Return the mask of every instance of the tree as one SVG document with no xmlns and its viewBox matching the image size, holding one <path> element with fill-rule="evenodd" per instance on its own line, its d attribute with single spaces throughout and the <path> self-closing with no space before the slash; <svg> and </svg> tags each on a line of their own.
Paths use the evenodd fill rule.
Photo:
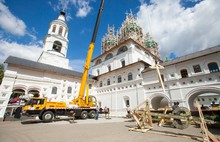
<svg viewBox="0 0 220 142">
<path fill-rule="evenodd" d="M 2 80 L 4 76 L 4 69 L 3 64 L 0 64 L 0 85 L 2 82 Z"/>
</svg>

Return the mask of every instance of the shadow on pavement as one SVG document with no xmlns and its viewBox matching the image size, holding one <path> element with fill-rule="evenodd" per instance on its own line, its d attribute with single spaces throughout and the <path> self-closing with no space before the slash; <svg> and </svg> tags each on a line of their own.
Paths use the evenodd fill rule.
<svg viewBox="0 0 220 142">
<path fill-rule="evenodd" d="M 22 123 L 20 124 L 30 124 L 39 123 L 43 123 L 43 121 L 41 120 L 25 120 L 20 122 Z"/>
<path fill-rule="evenodd" d="M 44 123 L 49 123 L 61 121 L 69 121 L 74 119 L 70 118 L 66 118 L 64 119 L 56 119 L 52 121 L 48 122 L 46 122 L 42 120 L 31 119 L 27 120 L 21 121 L 21 124 L 31 124 Z"/>
</svg>

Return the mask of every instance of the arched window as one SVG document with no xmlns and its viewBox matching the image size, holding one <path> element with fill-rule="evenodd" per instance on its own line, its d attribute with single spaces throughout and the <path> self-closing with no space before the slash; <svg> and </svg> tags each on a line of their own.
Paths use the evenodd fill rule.
<svg viewBox="0 0 220 142">
<path fill-rule="evenodd" d="M 124 47 L 119 48 L 117 54 L 118 55 L 128 50 L 126 46 L 122 46 Z"/>
<path fill-rule="evenodd" d="M 120 83 L 122 81 L 121 76 L 118 76 L 118 83 Z"/>
<path fill-rule="evenodd" d="M 110 85 L 110 79 L 107 80 L 107 85 Z"/>
<path fill-rule="evenodd" d="M 66 29 L 64 36 L 65 38 L 67 35 L 67 31 Z"/>
<path fill-rule="evenodd" d="M 128 96 L 124 96 L 123 99 L 124 97 L 124 103 L 125 107 L 129 107 L 130 105 L 130 100 Z"/>
<path fill-rule="evenodd" d="M 108 60 L 112 58 L 113 57 L 112 53 L 110 53 L 106 56 L 105 60 Z"/>
<path fill-rule="evenodd" d="M 100 64 L 102 62 L 101 59 L 98 59 L 95 64 L 96 65 Z"/>
<path fill-rule="evenodd" d="M 61 27 L 60 25 L 59 32 L 59 33 L 57 34 L 62 35 L 63 29 L 62 25 Z"/>
<path fill-rule="evenodd" d="M 100 81 L 100 87 L 102 87 L 102 81 Z"/>
<path fill-rule="evenodd" d="M 182 78 L 187 78 L 188 77 L 188 73 L 186 69 L 183 69 L 180 71 L 181 75 Z"/>
<path fill-rule="evenodd" d="M 219 72 L 219 68 L 216 62 L 212 62 L 208 64 L 209 71 L 212 73 L 213 72 Z"/>
<path fill-rule="evenodd" d="M 201 68 L 199 64 L 195 65 L 193 65 L 194 73 L 196 73 L 201 72 Z"/>
<path fill-rule="evenodd" d="M 68 87 L 67 92 L 67 93 L 71 94 L 72 92 L 72 87 Z"/>
<path fill-rule="evenodd" d="M 124 67 L 125 65 L 125 60 L 123 60 L 125 59 L 121 60 L 121 66 Z"/>
<path fill-rule="evenodd" d="M 60 52 L 62 47 L 62 43 L 58 41 L 55 41 L 53 45 L 53 50 L 58 51 L 56 52 Z"/>
<path fill-rule="evenodd" d="M 53 32 L 55 33 L 56 29 L 56 25 L 54 25 L 52 31 Z"/>
<path fill-rule="evenodd" d="M 108 72 L 112 71 L 111 70 L 111 65 L 108 65 Z"/>
<path fill-rule="evenodd" d="M 50 94 L 57 94 L 57 87 L 53 87 L 52 89 L 52 93 Z"/>
<path fill-rule="evenodd" d="M 133 73 L 128 73 L 128 81 L 133 79 L 132 74 Z"/>
<path fill-rule="evenodd" d="M 97 69 L 97 75 L 101 74 L 100 73 L 99 69 L 98 71 Z"/>
</svg>

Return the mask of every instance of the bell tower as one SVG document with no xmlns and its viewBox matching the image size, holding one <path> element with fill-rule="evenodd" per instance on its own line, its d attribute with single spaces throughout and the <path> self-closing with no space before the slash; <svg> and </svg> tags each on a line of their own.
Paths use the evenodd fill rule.
<svg viewBox="0 0 220 142">
<path fill-rule="evenodd" d="M 44 40 L 43 45 L 43 51 L 38 60 L 38 62 L 47 64 L 68 69 L 69 68 L 68 63 L 69 65 L 69 61 L 66 57 L 68 46 L 68 30 L 69 30 L 65 20 L 65 12 L 61 11 L 59 16 L 58 19 L 54 20 L 50 23 L 50 26 L 47 34 Z"/>
</svg>

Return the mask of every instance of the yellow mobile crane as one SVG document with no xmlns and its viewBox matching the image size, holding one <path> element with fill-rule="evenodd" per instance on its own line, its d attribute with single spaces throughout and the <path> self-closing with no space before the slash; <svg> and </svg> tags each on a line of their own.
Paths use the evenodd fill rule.
<svg viewBox="0 0 220 142">
<path fill-rule="evenodd" d="M 104 4 L 104 0 L 102 0 L 100 6 L 100 7 L 96 21 L 95 26 L 93 33 L 91 42 L 88 49 L 86 61 L 84 66 L 84 70 L 82 76 L 81 84 L 78 96 L 77 98 L 72 100 L 68 106 L 65 102 L 47 102 L 47 98 L 33 98 L 22 108 L 23 112 L 23 114 L 30 115 L 38 115 L 39 119 L 40 119 L 47 122 L 53 120 L 55 116 L 70 116 L 74 115 L 79 118 L 86 119 L 87 117 L 92 118 L 96 117 L 95 116 L 96 104 L 96 98 L 93 96 L 89 96 L 88 93 L 88 89 L 87 87 L 87 92 L 85 98 L 84 95 L 85 89 L 87 85 L 88 72 L 90 68 L 90 65 L 95 43 L 97 33 Z"/>
</svg>

